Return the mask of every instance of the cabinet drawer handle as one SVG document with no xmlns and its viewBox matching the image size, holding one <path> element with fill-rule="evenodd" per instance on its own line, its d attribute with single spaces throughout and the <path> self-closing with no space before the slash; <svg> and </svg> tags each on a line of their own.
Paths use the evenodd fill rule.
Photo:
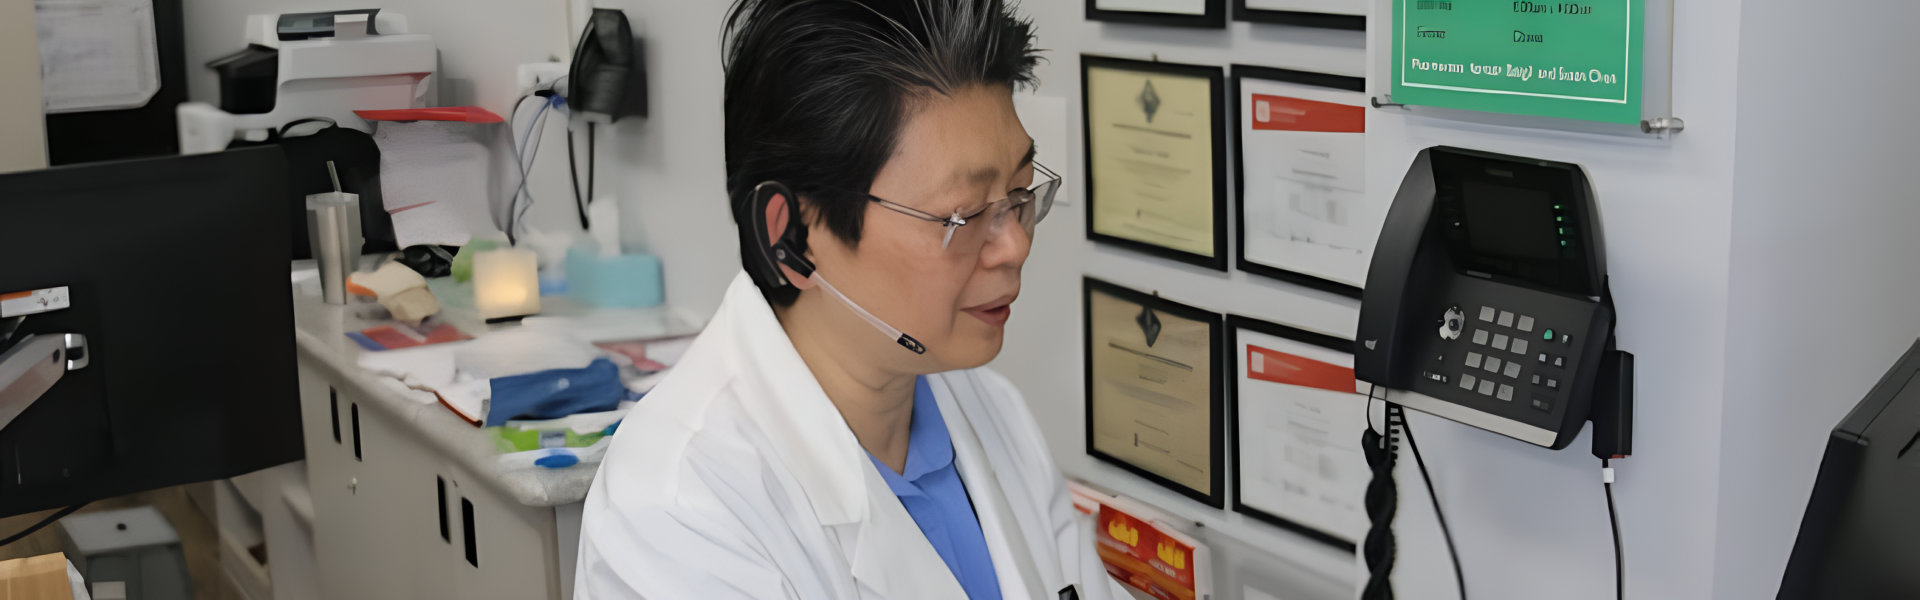
<svg viewBox="0 0 1920 600">
<path fill-rule="evenodd" d="M 472 503 L 467 498 L 461 498 L 465 548 L 465 555 L 467 562 L 474 567 L 478 568 L 477 547 L 477 542 L 475 538 L 475 523 Z"/>
<path fill-rule="evenodd" d="M 447 496 L 446 483 L 443 477 L 437 477 L 438 499 L 438 517 L 439 531 L 444 542 L 451 543 L 450 530 L 447 509 Z"/>
<path fill-rule="evenodd" d="M 341 430 L 338 407 L 338 396 L 337 389 L 329 386 L 330 406 L 330 413 L 333 438 L 337 444 L 342 442 Z"/>
</svg>

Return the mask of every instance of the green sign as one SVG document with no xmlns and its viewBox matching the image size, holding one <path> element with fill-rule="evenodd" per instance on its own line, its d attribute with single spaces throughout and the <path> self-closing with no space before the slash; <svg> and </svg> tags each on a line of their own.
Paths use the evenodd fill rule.
<svg viewBox="0 0 1920 600">
<path fill-rule="evenodd" d="M 1394 102 L 1481 111 L 1634 124 L 1641 120 L 1641 49 L 1643 0 L 1583 0 L 1560 2 L 1496 0 L 1393 0 L 1394 48 L 1391 91 Z"/>
</svg>

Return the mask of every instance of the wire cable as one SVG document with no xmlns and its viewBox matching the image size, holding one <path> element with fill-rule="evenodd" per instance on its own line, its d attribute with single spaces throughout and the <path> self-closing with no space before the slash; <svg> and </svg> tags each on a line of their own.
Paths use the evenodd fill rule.
<svg viewBox="0 0 1920 600">
<path fill-rule="evenodd" d="M 1402 433 L 1406 439 L 1409 448 L 1413 454 L 1419 471 L 1427 489 L 1428 495 L 1447 546 L 1455 575 L 1460 600 L 1468 599 L 1463 573 L 1455 543 L 1447 520 L 1441 507 L 1431 478 L 1408 422 L 1403 417 L 1401 423 Z"/>
<path fill-rule="evenodd" d="M 595 153 L 595 127 L 593 122 L 588 121 L 586 126 L 588 147 L 587 152 L 587 188 L 583 196 L 575 157 L 576 145 L 572 127 L 568 127 L 567 136 L 569 174 L 573 189 L 582 229 L 588 229 L 590 225 L 587 207 L 593 194 Z"/>
<path fill-rule="evenodd" d="M 1610 463 L 1610 459 L 1602 459 L 1603 485 L 1605 491 L 1614 547 L 1616 572 L 1616 600 L 1624 600 L 1624 551 L 1615 502 L 1612 487 L 1614 479 L 1614 473 Z"/>
<path fill-rule="evenodd" d="M 506 217 L 506 232 L 510 245 L 517 242 L 518 230 L 522 220 L 534 201 L 529 185 L 530 174 L 533 162 L 537 156 L 540 141 L 543 136 L 545 119 L 549 111 L 560 105 L 552 96 L 542 96 L 537 92 L 523 97 L 514 110 L 514 120 L 518 120 L 519 114 L 529 100 L 540 99 L 539 108 L 525 130 L 516 136 L 514 151 L 520 174 L 520 183 L 510 200 Z M 524 196 L 525 202 L 520 201 Z"/>
<path fill-rule="evenodd" d="M 596 124 L 590 120 L 587 124 L 587 176 L 588 180 L 586 197 L 580 208 L 583 221 L 583 228 L 587 226 L 587 207 L 594 200 L 596 192 L 595 183 L 597 164 Z"/>
<path fill-rule="evenodd" d="M 1385 403 L 1384 422 L 1379 431 L 1374 430 L 1371 419 L 1371 405 L 1375 395 L 1370 387 L 1368 397 L 1369 426 L 1362 434 L 1362 451 L 1373 473 L 1365 491 L 1364 502 L 1370 525 L 1362 546 L 1362 555 L 1368 568 L 1368 577 L 1360 596 L 1361 600 L 1393 600 L 1391 576 L 1396 556 L 1396 544 L 1392 529 L 1398 506 L 1397 485 L 1393 473 L 1397 454 L 1398 407 L 1390 403 Z"/>
<path fill-rule="evenodd" d="M 21 531 L 0 541 L 0 547 L 7 546 L 24 538 L 65 516 L 70 515 L 87 504 L 83 502 L 62 509 Z"/>
</svg>

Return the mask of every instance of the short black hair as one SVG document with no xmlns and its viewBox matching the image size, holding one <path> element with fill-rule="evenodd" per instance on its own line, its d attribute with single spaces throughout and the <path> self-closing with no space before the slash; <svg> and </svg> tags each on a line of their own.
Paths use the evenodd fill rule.
<svg viewBox="0 0 1920 600">
<path fill-rule="evenodd" d="M 822 221 L 839 240 L 858 246 L 870 184 L 893 153 L 899 129 L 917 100 L 932 94 L 948 95 L 971 85 L 1031 86 L 1038 57 L 1031 22 L 1018 17 L 1003 0 L 737 0 L 727 17 L 724 101 L 727 187 L 747 269 L 770 304 L 790 306 L 799 290 L 775 283 L 767 271 L 756 267 L 766 240 L 754 240 L 751 211 L 753 189 L 765 181 L 778 181 L 808 201 L 799 216 Z"/>
</svg>

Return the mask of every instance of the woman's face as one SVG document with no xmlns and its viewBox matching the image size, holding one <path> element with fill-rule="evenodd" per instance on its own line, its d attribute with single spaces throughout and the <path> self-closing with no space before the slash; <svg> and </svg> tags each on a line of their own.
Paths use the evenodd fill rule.
<svg viewBox="0 0 1920 600">
<path fill-rule="evenodd" d="M 997 356 L 1019 287 L 1021 270 L 1030 248 L 1030 235 L 1016 222 L 1007 223 L 996 232 L 985 213 L 955 230 L 943 249 L 947 227 L 868 202 L 859 246 L 850 248 L 817 223 L 809 234 L 809 247 L 824 277 L 874 315 L 925 344 L 926 354 L 916 358 L 864 324 L 853 325 L 854 332 L 888 348 L 881 356 L 909 371 L 928 373 L 981 366 Z M 1009 87 L 972 85 L 949 96 L 934 94 L 919 100 L 902 125 L 892 158 L 881 168 L 869 191 L 870 195 L 938 217 L 970 215 L 1034 183 L 1033 144 L 1015 113 Z"/>
</svg>

